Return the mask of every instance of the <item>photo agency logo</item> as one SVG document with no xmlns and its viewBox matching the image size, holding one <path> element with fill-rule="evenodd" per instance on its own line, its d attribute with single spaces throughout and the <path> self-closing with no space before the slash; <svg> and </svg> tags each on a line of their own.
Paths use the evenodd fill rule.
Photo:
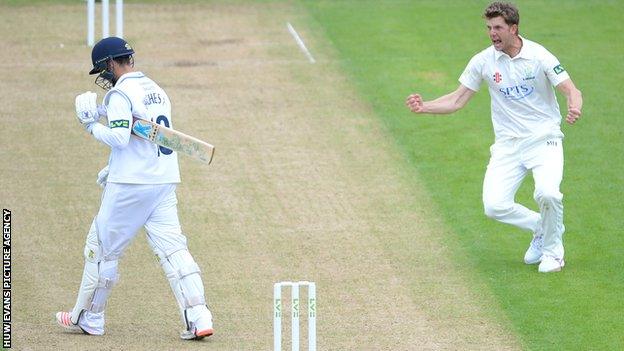
<svg viewBox="0 0 624 351">
<path fill-rule="evenodd" d="M 11 211 L 7 209 L 3 209 L 3 348 L 11 348 Z"/>
</svg>

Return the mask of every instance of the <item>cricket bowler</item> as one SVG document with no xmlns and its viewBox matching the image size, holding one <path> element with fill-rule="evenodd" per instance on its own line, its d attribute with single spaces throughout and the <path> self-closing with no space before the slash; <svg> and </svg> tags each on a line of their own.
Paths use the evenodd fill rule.
<svg viewBox="0 0 624 351">
<path fill-rule="evenodd" d="M 581 117 L 582 96 L 557 58 L 542 46 L 519 35 L 519 11 L 512 3 L 493 2 L 485 9 L 484 18 L 492 45 L 472 57 L 459 79 L 460 86 L 451 93 L 430 101 L 423 101 L 421 95 L 416 93 L 408 96 L 406 104 L 412 112 L 419 114 L 449 114 L 463 108 L 483 83 L 487 84 L 491 98 L 491 116 L 496 140 L 490 149 L 491 157 L 485 174 L 483 186 L 483 202 L 486 215 L 501 222 L 511 224 L 534 234 L 524 257 L 525 264 L 539 264 L 538 272 L 559 272 L 564 266 L 564 248 L 562 239 L 564 232 L 562 195 L 560 188 L 563 172 L 563 134 L 560 127 L 561 116 L 553 86 L 567 98 L 566 122 L 573 125 Z M 515 193 L 530 170 L 535 182 L 534 198 L 540 209 L 539 213 L 515 202 Z"/>
</svg>

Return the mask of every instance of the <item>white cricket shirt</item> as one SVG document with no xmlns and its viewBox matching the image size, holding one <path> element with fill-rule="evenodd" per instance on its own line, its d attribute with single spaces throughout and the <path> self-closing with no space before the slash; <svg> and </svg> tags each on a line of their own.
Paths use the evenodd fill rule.
<svg viewBox="0 0 624 351">
<path fill-rule="evenodd" d="M 172 127 L 170 101 L 166 93 L 153 81 L 140 72 L 131 72 L 121 76 L 113 88 L 104 96 L 104 104 L 107 108 L 108 126 L 96 123 L 91 131 L 95 138 L 111 147 L 111 152 L 109 160 L 109 174 L 107 182 L 116 183 L 141 184 L 155 184 L 176 183 L 180 182 L 177 153 L 135 136 L 131 135 L 132 115 L 145 119 L 150 120 L 168 127 Z"/>
<path fill-rule="evenodd" d="M 459 80 L 462 85 L 474 91 L 478 91 L 480 86 L 483 81 L 487 82 L 491 99 L 491 114 L 496 140 L 505 137 L 524 137 L 540 135 L 551 133 L 561 133 L 560 129 L 561 115 L 553 87 L 570 78 L 556 57 L 542 46 L 536 43 L 521 37 L 523 43 L 520 53 L 513 58 L 491 46 L 477 54 L 471 59 Z"/>
</svg>

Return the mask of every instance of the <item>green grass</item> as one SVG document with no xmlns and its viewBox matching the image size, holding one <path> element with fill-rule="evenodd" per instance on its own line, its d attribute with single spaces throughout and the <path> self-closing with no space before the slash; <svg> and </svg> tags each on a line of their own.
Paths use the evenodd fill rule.
<svg viewBox="0 0 624 351">
<path fill-rule="evenodd" d="M 428 100 L 457 88 L 457 79 L 471 56 L 489 45 L 481 14 L 488 1 L 303 1 L 315 21 L 309 26 L 331 40 L 338 53 L 343 67 L 359 90 L 394 137 L 405 157 L 418 173 L 453 232 L 447 240 L 455 249 L 467 253 L 480 275 L 489 285 L 520 336 L 524 348 L 530 350 L 624 350 L 624 271 L 623 198 L 624 131 L 620 110 L 623 46 L 618 44 L 624 27 L 618 16 L 624 12 L 624 1 L 582 1 L 561 2 L 537 1 L 517 1 L 521 14 L 521 34 L 545 46 L 559 58 L 583 93 L 585 103 L 583 119 L 575 126 L 564 125 L 566 162 L 562 191 L 564 195 L 566 233 L 565 237 L 567 266 L 561 274 L 539 275 L 535 266 L 526 266 L 520 263 L 530 235 L 518 229 L 489 220 L 483 215 L 481 201 L 482 179 L 489 155 L 488 147 L 493 140 L 487 88 L 483 87 L 465 109 L 451 116 L 418 116 L 410 114 L 403 104 L 408 93 L 419 92 Z M 518 193 L 517 200 L 536 210 L 532 198 L 532 181 L 529 177 Z M 565 100 L 560 95 L 559 100 L 565 111 Z"/>
</svg>

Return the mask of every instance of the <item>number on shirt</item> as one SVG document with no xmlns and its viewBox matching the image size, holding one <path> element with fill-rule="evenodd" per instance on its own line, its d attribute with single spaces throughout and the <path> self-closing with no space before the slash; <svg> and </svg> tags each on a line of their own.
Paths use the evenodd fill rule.
<svg viewBox="0 0 624 351">
<path fill-rule="evenodd" d="M 161 115 L 157 117 L 156 122 L 156 123 L 164 126 L 168 128 L 171 126 L 167 117 L 163 115 Z M 161 153 L 165 155 L 170 155 L 173 151 L 172 149 L 166 148 L 162 146 L 159 146 L 159 151 L 158 155 L 159 157 Z"/>
</svg>

